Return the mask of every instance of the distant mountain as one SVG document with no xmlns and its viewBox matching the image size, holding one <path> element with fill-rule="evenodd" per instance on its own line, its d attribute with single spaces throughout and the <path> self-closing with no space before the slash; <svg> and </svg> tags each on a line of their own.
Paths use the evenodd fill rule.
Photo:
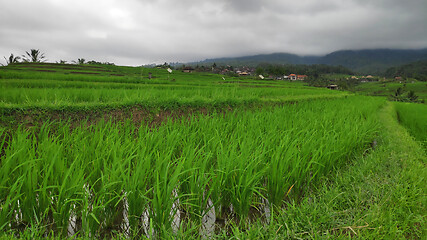
<svg viewBox="0 0 427 240">
<path fill-rule="evenodd" d="M 293 54 L 287 53 L 274 53 L 270 54 L 263 54 L 250 56 L 223 58 L 207 59 L 203 61 L 192 63 L 188 63 L 193 65 L 196 64 L 211 64 L 216 63 L 217 65 L 250 66 L 254 67 L 259 64 L 263 63 L 280 64 L 317 64 L 319 57 L 317 56 L 301 56 Z"/>
<path fill-rule="evenodd" d="M 329 54 L 321 58 L 321 63 L 329 65 L 342 65 L 356 72 L 367 74 L 383 74 L 388 68 L 422 60 L 427 60 L 427 49 L 415 50 L 403 50 L 381 49 L 377 49 L 373 50 L 355 50 L 337 51 Z"/>
<path fill-rule="evenodd" d="M 206 59 L 206 60 L 188 64 L 195 65 L 203 65 L 216 63 L 217 65 L 248 66 L 256 66 L 261 63 L 282 64 L 312 64 L 341 65 L 361 74 L 382 74 L 389 68 L 412 62 L 423 60 L 427 60 L 427 47 L 426 49 L 414 50 L 377 49 L 369 50 L 345 50 L 333 52 L 324 56 L 299 56 L 294 54 L 284 53 L 278 53 L 249 56 L 230 58 L 226 58 Z"/>
</svg>

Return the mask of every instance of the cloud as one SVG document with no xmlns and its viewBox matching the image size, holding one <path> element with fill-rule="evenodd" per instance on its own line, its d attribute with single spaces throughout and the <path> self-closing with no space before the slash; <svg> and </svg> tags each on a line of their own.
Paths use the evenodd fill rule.
<svg viewBox="0 0 427 240">
<path fill-rule="evenodd" d="M 114 62 L 118 64 L 137 65 L 154 62 L 177 61 L 185 62 L 215 57 L 240 56 L 251 54 L 279 52 L 287 52 L 299 54 L 322 54 L 341 49 L 381 48 L 420 48 L 427 47 L 427 29 L 425 28 L 427 3 L 423 0 L 402 1 L 398 0 L 380 0 L 376 1 L 360 0 L 308 0 L 304 1 L 256 0 L 211 0 L 207 1 L 187 0 L 176 1 L 162 0 L 131 0 L 125 1 L 111 0 L 95 1 L 75 0 L 71 1 L 57 0 L 16 0 L 0 2 L 0 56 L 8 56 L 11 52 L 20 55 L 32 47 L 42 50 L 50 61 L 69 60 L 80 58 Z"/>
</svg>

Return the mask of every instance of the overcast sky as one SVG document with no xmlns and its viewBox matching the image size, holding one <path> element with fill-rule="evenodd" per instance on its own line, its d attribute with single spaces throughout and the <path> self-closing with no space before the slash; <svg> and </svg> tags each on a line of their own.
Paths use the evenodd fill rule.
<svg viewBox="0 0 427 240">
<path fill-rule="evenodd" d="M 3 56 L 21 55 L 31 48 L 40 49 L 46 56 L 49 62 L 64 60 L 70 61 L 79 58 L 90 60 L 114 62 L 119 65 L 138 65 L 152 63 L 197 61 L 209 58 L 239 56 L 278 52 L 285 52 L 303 55 L 320 55 L 343 49 L 392 48 L 414 49 L 427 47 L 427 0 L 421 0 L 178 0 L 0 0 L 0 56 L 5 64 Z"/>
</svg>

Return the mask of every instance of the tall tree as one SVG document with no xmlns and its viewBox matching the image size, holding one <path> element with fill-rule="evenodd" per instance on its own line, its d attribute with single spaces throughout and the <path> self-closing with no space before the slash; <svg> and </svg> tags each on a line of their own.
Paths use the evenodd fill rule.
<svg viewBox="0 0 427 240">
<path fill-rule="evenodd" d="M 9 58 L 4 57 L 5 61 L 6 59 L 6 64 L 8 65 L 10 64 L 19 62 L 20 58 L 19 56 L 14 56 L 12 53 L 9 57 Z"/>
<path fill-rule="evenodd" d="M 30 49 L 30 52 L 26 51 L 26 55 L 23 55 L 23 60 L 26 62 L 44 62 L 45 60 L 44 61 L 45 57 L 43 52 L 42 54 L 39 49 Z"/>
<path fill-rule="evenodd" d="M 83 65 L 81 64 L 85 64 L 86 60 L 83 58 L 78 58 L 77 61 L 73 60 L 72 62 L 76 64 Z"/>
</svg>

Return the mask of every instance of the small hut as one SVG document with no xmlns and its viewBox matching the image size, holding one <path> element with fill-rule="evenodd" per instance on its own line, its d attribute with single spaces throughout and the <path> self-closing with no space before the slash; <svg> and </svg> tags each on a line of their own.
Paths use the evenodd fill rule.
<svg viewBox="0 0 427 240">
<path fill-rule="evenodd" d="M 326 87 L 329 89 L 334 90 L 338 90 L 339 89 L 338 86 L 339 85 L 331 84 Z"/>
<path fill-rule="evenodd" d="M 193 72 L 194 70 L 194 68 L 190 67 L 184 67 L 182 70 L 182 72 L 189 73 Z"/>
</svg>

